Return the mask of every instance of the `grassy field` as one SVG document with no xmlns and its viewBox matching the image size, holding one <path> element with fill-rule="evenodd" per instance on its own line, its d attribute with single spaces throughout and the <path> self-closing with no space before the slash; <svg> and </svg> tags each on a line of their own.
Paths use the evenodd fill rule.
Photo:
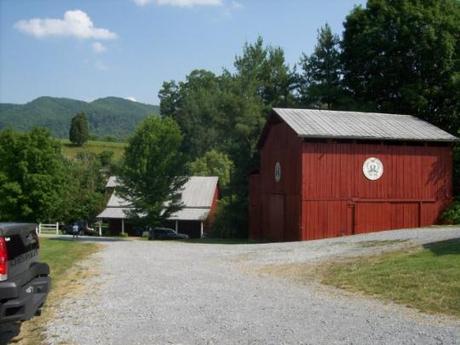
<svg viewBox="0 0 460 345">
<path fill-rule="evenodd" d="M 125 143 L 115 142 L 93 141 L 89 141 L 82 146 L 83 147 L 78 147 L 71 144 L 69 140 L 60 140 L 63 145 L 63 153 L 69 158 L 73 158 L 80 152 L 90 152 L 98 154 L 104 151 L 109 151 L 113 152 L 113 159 L 116 161 L 120 160 L 124 152 L 124 150 L 127 144 Z"/>
<path fill-rule="evenodd" d="M 90 243 L 84 243 L 76 241 L 54 240 L 51 238 L 40 238 L 40 260 L 49 264 L 52 278 L 53 280 L 53 286 L 58 286 L 61 280 L 66 278 L 65 272 L 74 265 L 73 264 L 83 259 L 97 251 L 98 247 L 96 244 Z"/>
<path fill-rule="evenodd" d="M 40 238 L 40 261 L 48 263 L 50 267 L 52 280 L 52 288 L 45 305 L 42 315 L 22 324 L 19 335 L 11 339 L 12 343 L 25 345 L 40 344 L 44 341 L 44 335 L 43 333 L 46 322 L 53 318 L 54 311 L 59 305 L 61 300 L 70 293 L 75 294 L 81 290 L 81 283 L 93 273 L 82 267 L 78 263 L 99 249 L 100 245 L 75 241 L 57 240 L 50 238 Z"/>
<path fill-rule="evenodd" d="M 322 282 L 341 288 L 353 291 L 360 292 L 413 307 L 427 313 L 442 313 L 460 317 L 460 239 L 436 243 L 408 251 L 400 251 L 369 258 L 365 257 L 346 262 L 336 263 L 327 266 L 322 273 Z"/>
</svg>

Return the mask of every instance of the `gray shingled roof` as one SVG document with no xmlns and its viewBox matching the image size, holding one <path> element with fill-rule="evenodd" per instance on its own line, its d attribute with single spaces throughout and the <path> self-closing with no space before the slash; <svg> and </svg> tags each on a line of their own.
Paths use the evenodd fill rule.
<svg viewBox="0 0 460 345">
<path fill-rule="evenodd" d="M 274 108 L 273 111 L 295 131 L 300 137 L 323 138 L 370 139 L 381 140 L 434 141 L 442 141 L 447 142 L 459 140 L 456 137 L 427 122 L 410 115 L 405 115 L 373 113 L 321 110 L 305 109 L 290 109 Z"/>
</svg>

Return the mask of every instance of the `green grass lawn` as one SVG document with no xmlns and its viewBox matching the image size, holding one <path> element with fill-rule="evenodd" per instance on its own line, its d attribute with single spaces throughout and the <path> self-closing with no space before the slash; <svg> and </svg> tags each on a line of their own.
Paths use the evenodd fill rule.
<svg viewBox="0 0 460 345">
<path fill-rule="evenodd" d="M 90 152 L 98 154 L 104 151 L 110 151 L 114 153 L 113 157 L 114 161 L 120 160 L 122 156 L 127 145 L 126 143 L 115 142 L 93 141 L 89 141 L 85 143 L 82 147 L 78 147 L 71 144 L 69 140 L 60 140 L 63 145 L 63 152 L 65 156 L 69 158 L 73 158 L 80 152 Z"/>
<path fill-rule="evenodd" d="M 98 245 L 93 243 L 85 243 L 77 241 L 67 241 L 49 238 L 40 238 L 40 262 L 46 262 L 50 266 L 51 276 L 53 280 L 53 287 L 60 281 L 65 278 L 65 272 L 77 262 L 96 252 L 98 249 Z"/>
<path fill-rule="evenodd" d="M 336 263 L 326 266 L 322 273 L 322 282 L 341 288 L 361 292 L 413 307 L 425 312 L 443 313 L 460 317 L 460 239 L 435 243 L 418 249 L 389 253 L 369 258 L 365 257 L 346 262 Z"/>
</svg>

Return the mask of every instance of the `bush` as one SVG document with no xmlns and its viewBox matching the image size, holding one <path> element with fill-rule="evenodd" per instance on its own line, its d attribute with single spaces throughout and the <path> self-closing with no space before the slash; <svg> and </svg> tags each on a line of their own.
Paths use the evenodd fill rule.
<svg viewBox="0 0 460 345">
<path fill-rule="evenodd" d="M 211 234 L 212 237 L 225 238 L 238 238 L 242 239 L 248 237 L 247 228 L 247 203 L 243 198 L 243 200 L 235 195 L 233 197 L 227 196 L 219 200 L 216 215 L 213 232 Z"/>
<path fill-rule="evenodd" d="M 460 201 L 455 201 L 445 210 L 441 217 L 441 220 L 443 224 L 460 224 Z"/>
</svg>

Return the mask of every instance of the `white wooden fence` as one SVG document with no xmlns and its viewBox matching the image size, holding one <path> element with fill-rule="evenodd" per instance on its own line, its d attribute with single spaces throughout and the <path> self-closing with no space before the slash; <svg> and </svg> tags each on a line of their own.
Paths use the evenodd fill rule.
<svg viewBox="0 0 460 345">
<path fill-rule="evenodd" d="M 47 224 L 39 223 L 38 226 L 38 230 L 37 228 L 38 234 L 54 234 L 59 235 L 59 224 L 58 222 L 56 223 Z"/>
<path fill-rule="evenodd" d="M 59 226 L 59 222 L 55 222 L 57 223 L 51 223 L 47 224 L 43 223 L 39 223 L 37 229 L 37 233 L 40 234 L 48 234 L 59 235 L 60 233 Z M 102 225 L 101 221 L 96 223 L 98 230 L 98 235 L 102 237 Z"/>
</svg>

